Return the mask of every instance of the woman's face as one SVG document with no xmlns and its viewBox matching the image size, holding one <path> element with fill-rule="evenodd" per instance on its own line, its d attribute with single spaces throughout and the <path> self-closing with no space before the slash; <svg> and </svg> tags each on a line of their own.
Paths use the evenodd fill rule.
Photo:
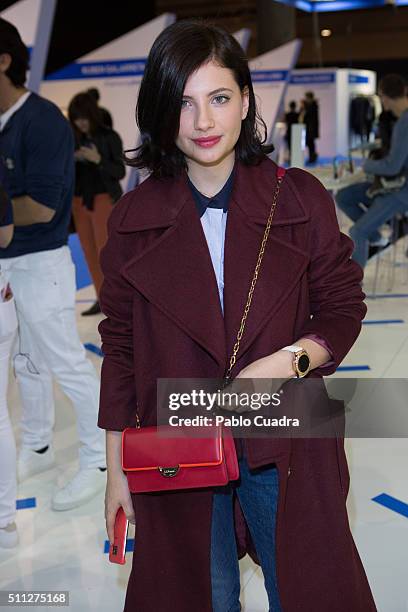
<svg viewBox="0 0 408 612">
<path fill-rule="evenodd" d="M 84 118 L 79 118 L 74 121 L 74 122 L 77 128 L 81 133 L 88 134 L 90 129 L 90 123 L 88 119 Z"/>
<path fill-rule="evenodd" d="M 246 116 L 248 111 L 249 97 L 247 90 L 241 93 L 240 89 L 234 78 L 233 72 L 210 61 L 202 66 L 188 78 L 184 91 L 180 119 L 179 132 L 176 140 L 176 144 L 186 157 L 188 162 L 189 160 L 205 166 L 214 166 L 221 162 L 232 153 L 240 134 L 242 121 Z"/>
</svg>

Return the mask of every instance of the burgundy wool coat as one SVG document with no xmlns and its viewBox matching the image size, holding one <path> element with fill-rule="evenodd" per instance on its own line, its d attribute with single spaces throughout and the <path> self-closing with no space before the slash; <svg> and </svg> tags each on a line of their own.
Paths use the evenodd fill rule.
<svg viewBox="0 0 408 612">
<path fill-rule="evenodd" d="M 99 426 L 112 431 L 135 425 L 136 409 L 144 426 L 156 424 L 156 378 L 221 378 L 235 340 L 276 183 L 276 165 L 266 157 L 259 165 L 250 167 L 237 160 L 234 186 L 227 221 L 224 260 L 224 318 L 220 305 L 216 280 L 202 227 L 184 171 L 178 178 L 155 179 L 151 177 L 121 199 L 110 216 L 108 241 L 100 260 L 105 278 L 100 297 L 102 310 L 107 317 L 100 325 L 104 353 Z M 350 258 L 353 242 L 339 231 L 332 199 L 316 178 L 299 169 L 290 169 L 285 176 L 234 373 L 255 360 L 272 353 L 300 338 L 304 334 L 316 334 L 325 340 L 333 355 L 333 365 L 313 370 L 313 376 L 332 374 L 356 341 L 366 309 L 360 284 L 363 272 Z M 279 493 L 276 535 L 277 575 L 280 596 L 284 612 L 372 612 L 376 610 L 370 588 L 350 531 L 346 509 L 349 477 L 342 439 L 250 439 L 246 441 L 248 463 L 252 468 L 276 462 L 279 472 Z M 210 553 L 212 490 L 132 495 L 136 519 L 135 549 L 125 605 L 125 612 L 211 612 Z M 247 532 L 238 506 L 237 534 L 240 557 L 251 549 Z"/>
</svg>

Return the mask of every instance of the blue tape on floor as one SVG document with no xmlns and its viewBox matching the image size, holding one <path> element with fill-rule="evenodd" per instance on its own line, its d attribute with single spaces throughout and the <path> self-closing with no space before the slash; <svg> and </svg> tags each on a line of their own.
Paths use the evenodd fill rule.
<svg viewBox="0 0 408 612">
<path fill-rule="evenodd" d="M 84 345 L 85 349 L 101 357 L 103 357 L 103 354 L 101 349 L 97 346 L 91 343 L 84 343 Z"/>
<path fill-rule="evenodd" d="M 18 510 L 31 508 L 35 508 L 36 506 L 36 498 L 27 498 L 25 499 L 18 499 L 16 502 L 16 509 Z"/>
<path fill-rule="evenodd" d="M 363 325 L 374 325 L 393 324 L 401 324 L 405 323 L 405 321 L 401 319 L 392 319 L 388 320 L 370 320 L 362 321 Z"/>
<path fill-rule="evenodd" d="M 95 299 L 78 299 L 77 298 L 76 303 L 94 303 L 95 301 Z"/>
<path fill-rule="evenodd" d="M 394 294 L 389 293 L 385 294 L 379 294 L 375 295 L 371 294 L 370 295 L 366 295 L 366 299 L 376 299 L 395 298 L 408 298 L 408 294 Z"/>
<path fill-rule="evenodd" d="M 133 552 L 134 550 L 134 539 L 127 539 L 126 544 L 126 552 Z M 110 541 L 106 540 L 104 546 L 104 552 L 105 554 L 109 553 L 109 542 Z"/>
<path fill-rule="evenodd" d="M 342 366 L 338 367 L 336 371 L 338 372 L 341 371 L 369 371 L 370 369 L 371 368 L 367 365 L 358 365 L 354 366 Z"/>
<path fill-rule="evenodd" d="M 68 242 L 68 245 L 71 251 L 71 255 L 75 266 L 76 274 L 76 286 L 78 290 L 89 285 L 93 283 L 92 282 L 88 268 L 82 248 L 77 234 L 70 234 Z"/>
<path fill-rule="evenodd" d="M 384 493 L 372 498 L 372 500 L 389 509 L 407 518 L 408 518 L 408 504 L 396 498 Z"/>
</svg>

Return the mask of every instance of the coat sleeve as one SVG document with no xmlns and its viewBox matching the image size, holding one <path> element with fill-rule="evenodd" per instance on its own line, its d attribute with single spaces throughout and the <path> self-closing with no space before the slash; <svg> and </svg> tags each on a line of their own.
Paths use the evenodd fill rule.
<svg viewBox="0 0 408 612">
<path fill-rule="evenodd" d="M 120 274 L 120 269 L 125 262 L 122 246 L 124 237 L 117 233 L 117 223 L 128 203 L 129 193 L 114 208 L 110 217 L 108 227 L 108 241 L 101 253 L 101 267 L 104 277 L 99 299 L 102 311 L 106 317 L 99 325 L 99 330 L 102 342 L 103 361 L 101 375 L 101 387 L 98 426 L 104 429 L 121 431 L 127 427 L 135 427 L 136 421 L 136 394 L 133 361 L 133 319 L 132 308 L 133 292 L 132 288 Z"/>
<path fill-rule="evenodd" d="M 366 314 L 365 295 L 361 288 L 363 273 L 361 267 L 350 258 L 354 248 L 352 240 L 340 232 L 333 199 L 317 179 L 304 171 L 292 169 L 289 173 L 299 196 L 309 209 L 311 216 L 311 227 L 309 251 L 310 257 L 308 273 L 309 300 L 311 317 L 302 328 L 299 337 L 306 335 L 313 334 L 323 339 L 333 357 L 330 363 L 314 370 L 315 374 L 329 375 L 333 373 L 350 350 L 360 333 L 362 320 Z"/>
</svg>

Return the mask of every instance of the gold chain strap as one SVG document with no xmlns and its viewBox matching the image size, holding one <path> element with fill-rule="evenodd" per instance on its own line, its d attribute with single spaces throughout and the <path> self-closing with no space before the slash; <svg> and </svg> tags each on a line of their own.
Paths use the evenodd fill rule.
<svg viewBox="0 0 408 612">
<path fill-rule="evenodd" d="M 259 273 L 260 268 L 268 238 L 280 190 L 283 179 L 281 174 L 277 179 L 277 184 L 274 196 L 261 245 L 260 248 L 257 261 L 248 294 L 247 300 L 234 346 L 229 361 L 229 366 L 224 376 L 224 388 L 230 383 L 231 373 L 236 361 L 236 357 L 239 350 L 240 344 L 244 331 L 249 310 L 251 305 L 252 299 Z"/>
</svg>

